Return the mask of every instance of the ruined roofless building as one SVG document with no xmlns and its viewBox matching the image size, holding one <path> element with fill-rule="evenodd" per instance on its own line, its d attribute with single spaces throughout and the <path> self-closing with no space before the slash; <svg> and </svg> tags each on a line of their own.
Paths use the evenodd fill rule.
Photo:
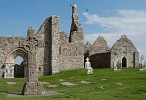
<svg viewBox="0 0 146 100">
<path fill-rule="evenodd" d="M 36 61 L 37 73 L 39 76 L 57 73 L 61 71 L 62 70 L 66 70 L 78 68 L 83 68 L 84 66 L 84 36 L 82 28 L 80 23 L 79 22 L 78 17 L 77 6 L 73 4 L 72 9 L 72 20 L 69 38 L 65 32 L 60 32 L 59 20 L 59 16 L 52 16 L 47 18 L 38 31 L 39 32 L 36 32 L 35 36 L 39 44 L 39 45 L 36 51 Z M 27 56 L 27 52 L 23 47 L 22 45 L 25 40 L 26 42 L 26 37 L 0 37 L 0 77 L 3 77 L 5 73 L 7 73 L 6 78 L 10 78 L 19 77 L 21 71 L 21 77 L 26 77 L 28 68 L 27 67 L 28 60 L 29 60 Z M 21 65 L 15 65 L 14 61 L 17 56 L 23 57 L 23 61 Z M 30 27 L 27 32 L 30 33 L 31 29 L 34 29 Z"/>
<path fill-rule="evenodd" d="M 135 68 L 139 66 L 139 54 L 136 48 L 132 42 L 132 41 L 128 39 L 126 35 L 122 35 L 120 39 L 116 41 L 112 48 L 110 49 L 108 45 L 107 44 L 106 40 L 101 36 L 98 37 L 95 42 L 91 45 L 90 43 L 86 43 L 85 46 L 85 56 L 89 56 L 90 58 L 91 66 L 94 68 L 113 68 L 113 66 L 114 62 L 118 59 L 121 68 L 123 67 L 127 68 L 131 67 L 135 67 Z"/>
<path fill-rule="evenodd" d="M 112 67 L 114 62 L 115 62 L 116 59 L 118 59 L 121 65 L 121 67 L 127 67 L 125 68 L 134 67 L 138 67 L 139 65 L 139 55 L 138 51 L 134 45 L 131 40 L 128 39 L 126 35 L 122 35 L 120 39 L 116 41 L 112 48 L 111 49 L 111 67 Z"/>
</svg>

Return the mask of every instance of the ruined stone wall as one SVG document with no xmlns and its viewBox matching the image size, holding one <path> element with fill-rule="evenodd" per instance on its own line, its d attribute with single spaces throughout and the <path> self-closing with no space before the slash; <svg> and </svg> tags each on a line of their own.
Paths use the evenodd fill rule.
<svg viewBox="0 0 146 100">
<path fill-rule="evenodd" d="M 43 54 L 44 52 L 43 56 L 44 55 L 43 59 L 44 65 L 43 63 L 44 71 L 44 75 L 51 74 L 53 73 L 54 74 L 59 72 L 59 52 L 60 42 L 59 44 L 60 38 L 60 28 L 59 23 L 60 25 L 59 18 L 58 16 L 52 16 L 48 18 L 47 18 L 44 23 L 41 27 L 39 31 L 38 30 L 38 34 L 43 34 L 44 36 L 44 50 Z"/>
<path fill-rule="evenodd" d="M 60 40 L 60 28 L 59 24 L 60 24 L 59 20 L 59 16 L 54 16 L 52 17 L 51 18 L 51 32 L 52 38 L 51 36 L 52 40 L 52 62 L 51 60 L 52 64 L 52 73 L 59 73 L 59 65 L 60 67 L 59 63 L 60 65 L 59 60 L 59 52 L 60 42 L 59 44 Z"/>
<path fill-rule="evenodd" d="M 60 58 L 60 70 L 63 70 L 64 68 L 68 69 L 66 68 L 70 66 L 70 58 L 69 60 L 70 56 L 70 45 L 68 37 L 66 33 L 64 32 L 60 32 L 60 46 L 59 50 Z"/>
<path fill-rule="evenodd" d="M 36 51 L 36 64 L 38 76 L 42 76 L 45 75 L 44 64 L 44 56 L 45 58 L 44 53 L 44 35 L 42 34 L 36 34 L 37 39 L 39 42 L 39 46 Z"/>
<path fill-rule="evenodd" d="M 84 64 L 84 47 L 83 42 L 83 38 L 84 37 L 80 38 L 80 41 L 76 41 L 76 42 L 73 41 L 69 42 L 69 39 L 67 35 L 65 34 L 67 33 L 61 32 L 60 35 L 60 70 L 66 70 L 78 68 L 83 68 Z M 81 34 L 76 32 L 78 35 L 79 37 Z M 74 38 L 76 38 L 75 36 Z"/>
</svg>

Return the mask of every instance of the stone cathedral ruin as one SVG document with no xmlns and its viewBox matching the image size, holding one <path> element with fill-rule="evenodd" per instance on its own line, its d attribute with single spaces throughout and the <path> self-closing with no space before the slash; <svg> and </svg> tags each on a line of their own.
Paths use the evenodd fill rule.
<svg viewBox="0 0 146 100">
<path fill-rule="evenodd" d="M 139 55 L 137 50 L 133 43 L 124 35 L 118 40 L 117 41 L 112 48 L 109 48 L 105 39 L 101 36 L 100 35 L 92 45 L 88 42 L 84 44 L 84 37 L 83 30 L 80 23 L 78 19 L 78 15 L 77 6 L 73 4 L 72 9 L 72 20 L 69 38 L 65 32 L 60 32 L 60 28 L 59 23 L 60 23 L 59 16 L 52 16 L 47 18 L 41 26 L 39 30 L 35 34 L 36 40 L 38 41 L 38 45 L 37 49 L 35 53 L 36 57 L 35 59 L 36 61 L 35 66 L 36 64 L 36 74 L 39 76 L 58 73 L 63 70 L 68 70 L 78 68 L 84 68 L 84 60 L 88 57 L 90 58 L 91 66 L 94 68 L 101 68 L 105 67 L 108 68 L 113 67 L 113 64 L 116 59 L 119 59 L 121 63 L 121 67 L 137 67 L 139 62 L 138 59 L 139 59 Z M 28 37 L 6 37 L 2 36 L 4 37 L 0 37 L 0 77 L 9 78 L 23 77 L 27 77 L 28 73 L 28 63 L 31 60 L 28 56 L 28 50 L 26 50 L 26 49 L 23 44 L 24 44 Z M 19 65 L 15 64 L 14 61 L 17 56 L 19 56 L 23 58 L 23 62 Z M 29 36 L 31 32 L 35 32 L 33 27 L 29 27 L 27 32 L 28 36 Z"/>
</svg>

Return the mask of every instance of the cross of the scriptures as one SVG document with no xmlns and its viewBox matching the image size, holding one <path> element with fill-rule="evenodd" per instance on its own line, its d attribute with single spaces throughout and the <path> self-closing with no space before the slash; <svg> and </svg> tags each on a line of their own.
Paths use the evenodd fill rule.
<svg viewBox="0 0 146 100">
<path fill-rule="evenodd" d="M 38 80 L 36 69 L 37 69 L 36 66 L 36 49 L 38 46 L 38 41 L 34 35 L 33 36 L 34 31 L 33 30 L 29 30 L 28 32 L 28 36 L 26 40 L 23 44 L 23 46 L 25 49 L 26 51 L 27 49 L 28 55 L 28 74 L 27 78 L 28 76 L 28 81 L 30 82 L 34 82 Z"/>
</svg>

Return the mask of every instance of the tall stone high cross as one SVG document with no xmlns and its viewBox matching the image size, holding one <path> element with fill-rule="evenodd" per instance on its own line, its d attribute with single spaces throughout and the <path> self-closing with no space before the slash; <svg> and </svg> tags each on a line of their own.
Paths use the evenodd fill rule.
<svg viewBox="0 0 146 100">
<path fill-rule="evenodd" d="M 26 83 L 24 85 L 22 92 L 23 95 L 38 95 L 45 94 L 45 91 L 42 84 L 38 81 L 37 71 L 36 64 L 36 50 L 38 46 L 38 41 L 35 37 L 34 34 L 34 30 L 31 26 L 30 28 L 29 26 L 27 34 L 28 35 L 27 39 L 25 43 L 23 43 L 23 46 L 28 53 L 28 73 L 27 77 L 28 79 Z"/>
</svg>

